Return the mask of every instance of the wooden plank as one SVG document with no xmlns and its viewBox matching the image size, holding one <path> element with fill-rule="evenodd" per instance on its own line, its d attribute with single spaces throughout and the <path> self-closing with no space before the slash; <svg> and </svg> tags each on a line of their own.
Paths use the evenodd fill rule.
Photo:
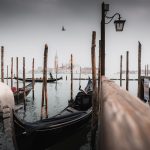
<svg viewBox="0 0 150 150">
<path fill-rule="evenodd" d="M 103 130 L 103 149 L 108 150 L 149 150 L 150 146 L 150 133 L 149 135 L 150 127 L 150 110 L 148 106 L 139 99 L 129 94 L 129 92 L 121 88 L 112 81 L 108 80 L 105 78 L 103 78 L 102 84 L 102 88 L 103 110 L 103 120 L 102 124 Z"/>
</svg>

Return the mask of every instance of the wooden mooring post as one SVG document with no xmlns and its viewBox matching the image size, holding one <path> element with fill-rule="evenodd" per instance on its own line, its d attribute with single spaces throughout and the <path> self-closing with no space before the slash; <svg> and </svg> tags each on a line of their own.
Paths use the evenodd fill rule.
<svg viewBox="0 0 150 150">
<path fill-rule="evenodd" d="M 122 64 L 123 56 L 121 54 L 120 59 L 120 86 L 122 86 Z"/>
<path fill-rule="evenodd" d="M 91 54 L 91 58 L 92 68 L 92 72 L 93 88 L 92 103 L 93 107 L 92 122 L 92 126 L 94 129 L 97 125 L 97 98 L 96 100 L 97 96 L 97 92 L 96 77 L 96 56 L 95 52 L 96 42 L 96 33 L 94 30 L 92 33 L 92 39 Z"/>
<path fill-rule="evenodd" d="M 101 88 L 101 40 L 99 40 L 99 60 L 98 73 L 98 100 L 100 98 Z"/>
<path fill-rule="evenodd" d="M 144 98 L 144 77 L 142 76 L 141 75 L 141 60 L 142 46 L 140 42 L 138 42 L 138 95 L 137 93 L 138 98 L 140 98 L 143 102 Z M 146 66 L 145 64 L 145 78 L 147 74 L 146 68 Z"/>
<path fill-rule="evenodd" d="M 146 64 L 145 66 L 145 77 L 147 75 Z"/>
<path fill-rule="evenodd" d="M 7 86 L 8 84 L 8 64 L 7 66 Z"/>
<path fill-rule="evenodd" d="M 48 102 L 47 87 L 47 64 L 48 50 L 48 45 L 46 44 L 45 43 L 44 56 L 43 71 L 43 78 L 42 93 L 42 98 L 41 113 L 41 120 L 43 117 L 44 105 L 45 103 L 45 117 L 48 118 Z"/>
<path fill-rule="evenodd" d="M 129 51 L 126 51 L 126 89 L 128 92 L 129 88 Z"/>
<path fill-rule="evenodd" d="M 26 112 L 26 94 L 25 89 L 26 91 L 25 86 L 25 57 L 23 57 L 23 84 L 24 98 L 24 109 Z"/>
<path fill-rule="evenodd" d="M 141 80 L 141 44 L 142 43 L 138 42 L 138 93 L 137 95 L 140 99 L 141 97 L 141 83 L 142 85 Z"/>
<path fill-rule="evenodd" d="M 57 86 L 57 80 L 58 68 L 58 58 L 57 53 L 56 51 L 55 60 L 55 68 L 56 80 L 56 88 Z"/>
<path fill-rule="evenodd" d="M 103 129 L 102 131 L 104 136 L 103 137 L 103 146 L 102 150 L 149 150 L 150 146 L 150 136 L 149 132 L 150 128 L 150 110 L 148 106 L 144 104 L 141 100 L 134 96 L 133 96 L 128 92 L 120 87 L 112 81 L 109 80 L 103 77 L 102 82 L 102 96 L 101 94 L 104 103 L 103 104 Z"/>
<path fill-rule="evenodd" d="M 71 53 L 71 65 L 70 63 L 71 67 L 70 69 L 71 77 L 71 89 L 70 98 L 71 96 L 70 102 L 74 101 L 73 100 L 73 55 Z"/>
<path fill-rule="evenodd" d="M 149 74 L 148 63 L 147 66 L 147 77 Z"/>
<path fill-rule="evenodd" d="M 81 67 L 80 67 L 79 80 L 79 90 L 81 87 Z"/>
<path fill-rule="evenodd" d="M 94 30 L 92 33 L 92 40 L 91 51 L 91 55 L 92 71 L 92 76 L 93 86 L 92 101 L 92 109 L 93 107 L 92 116 L 92 120 L 91 129 L 92 127 L 91 136 L 91 143 L 92 149 L 95 149 L 95 139 L 97 126 L 98 120 L 98 115 L 97 117 L 98 110 L 97 95 L 96 77 L 96 56 L 95 52 L 96 42 L 96 33 Z"/>
<path fill-rule="evenodd" d="M 4 82 L 4 48 L 5 47 L 1 46 L 1 82 Z"/>
<path fill-rule="evenodd" d="M 17 104 L 19 100 L 19 88 L 18 75 L 18 57 L 16 57 L 16 73 L 17 85 Z"/>
<path fill-rule="evenodd" d="M 11 57 L 11 89 L 13 86 L 13 57 Z"/>
<path fill-rule="evenodd" d="M 98 130 L 99 128 L 98 132 L 97 130 L 98 134 L 97 138 L 96 140 L 95 138 L 96 147 L 93 147 L 97 149 L 99 147 L 100 150 L 102 149 L 102 146 L 103 140 L 100 140 L 100 143 L 97 139 L 100 138 L 98 139 L 103 139 L 103 134 L 102 129 L 103 131 L 102 123 L 103 117 L 102 119 L 103 115 L 102 116 L 103 112 L 103 102 L 101 96 L 101 91 L 102 93 L 101 88 L 102 79 L 101 72 L 101 67 L 102 69 L 101 60 L 102 55 L 101 50 L 102 50 L 101 47 L 101 40 L 99 40 L 99 61 L 98 76 L 98 93 L 97 100 L 99 103 L 99 114 L 98 118 L 100 118 L 96 120 L 98 120 Z M 96 138 L 96 135 L 95 136 Z"/>
<path fill-rule="evenodd" d="M 57 61 L 56 70 L 56 91 L 57 89 L 57 80 L 58 68 L 58 63 Z"/>
<path fill-rule="evenodd" d="M 35 82 L 34 73 L 34 59 L 33 57 L 32 66 L 32 98 L 34 101 L 34 86 Z"/>
</svg>

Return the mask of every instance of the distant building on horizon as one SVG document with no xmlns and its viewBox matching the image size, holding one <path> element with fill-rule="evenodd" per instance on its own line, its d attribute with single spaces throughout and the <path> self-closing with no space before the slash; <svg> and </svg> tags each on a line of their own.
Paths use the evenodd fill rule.
<svg viewBox="0 0 150 150">
<path fill-rule="evenodd" d="M 70 70 L 71 68 L 69 63 L 64 65 L 63 63 L 60 67 L 59 65 L 57 69 L 58 74 L 68 73 L 66 74 L 70 73 Z M 90 67 L 81 67 L 81 74 L 92 74 L 92 68 Z M 79 74 L 80 72 L 80 66 L 78 65 L 73 65 L 73 73 Z M 55 65 L 56 67 L 55 62 L 57 61 L 57 57 L 54 63 L 54 68 L 48 68 L 47 71 L 52 73 L 55 74 L 56 72 Z M 35 73 L 42 73 L 43 71 L 43 67 L 39 66 L 39 67 L 36 68 L 38 69 L 35 69 Z M 98 68 L 96 68 L 96 72 L 98 73 Z M 31 70 L 27 73 L 32 73 L 32 70 Z"/>
</svg>

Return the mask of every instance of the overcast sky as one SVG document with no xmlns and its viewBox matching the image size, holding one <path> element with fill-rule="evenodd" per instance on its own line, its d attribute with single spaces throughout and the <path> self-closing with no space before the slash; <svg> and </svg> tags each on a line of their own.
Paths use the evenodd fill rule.
<svg viewBox="0 0 150 150">
<path fill-rule="evenodd" d="M 47 43 L 49 47 L 48 66 L 53 68 L 54 64 L 54 59 L 56 52 L 58 53 L 59 65 L 69 62 L 71 52 L 73 54 L 75 63 L 81 65 L 81 67 L 87 66 L 91 66 L 91 58 L 90 54 L 91 48 L 91 39 L 92 31 L 97 31 L 97 44 L 96 51 L 98 57 L 98 41 L 100 37 L 101 3 L 103 2 L 99 0 L 0 0 L 0 45 L 5 47 L 5 66 L 10 64 L 10 57 L 14 57 L 18 56 L 20 60 L 19 68 L 22 69 L 22 57 L 26 57 L 27 68 L 30 69 L 31 67 L 32 58 L 34 57 L 36 66 L 42 66 L 43 62 L 43 56 L 44 44 Z M 124 31 L 120 33 L 115 32 L 114 26 L 113 22 L 106 26 L 106 74 L 112 74 L 119 71 L 119 67 L 120 55 L 123 54 L 123 58 L 125 61 L 125 55 L 127 50 L 129 51 L 130 69 L 137 69 L 137 55 L 138 41 L 140 41 L 142 45 L 142 66 L 149 63 L 149 59 L 150 53 L 149 49 L 150 33 L 150 21 L 149 17 L 150 11 L 150 0 L 109 0 L 104 2 L 110 4 L 110 10 L 107 15 L 111 16 L 118 11 L 121 14 L 122 18 L 127 20 L 126 22 Z M 61 28 L 64 24 L 66 31 L 62 33 Z"/>
<path fill-rule="evenodd" d="M 150 54 L 149 46 L 150 40 L 149 36 L 150 34 L 150 27 L 149 29 L 150 24 L 150 20 L 149 16 L 150 12 L 150 1 L 148 0 L 131 0 L 133 1 L 127 0 L 126 1 L 120 0 L 110 0 L 104 3 L 110 3 L 110 10 L 108 14 L 110 16 L 116 12 L 120 13 L 123 19 L 126 19 L 126 23 L 123 32 L 115 32 L 113 25 L 113 23 L 106 25 L 106 53 L 107 73 L 111 72 L 118 67 L 118 71 L 119 71 L 119 67 L 120 55 L 123 54 L 124 65 L 124 69 L 125 69 L 126 51 L 129 51 L 129 69 L 132 70 L 137 70 L 138 42 L 139 41 L 141 42 L 142 46 L 142 68 L 144 69 L 145 64 L 150 64 L 149 58 Z"/>
</svg>

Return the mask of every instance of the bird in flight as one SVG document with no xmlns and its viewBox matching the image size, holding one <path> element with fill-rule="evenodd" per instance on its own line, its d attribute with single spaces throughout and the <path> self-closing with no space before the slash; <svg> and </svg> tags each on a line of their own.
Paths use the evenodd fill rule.
<svg viewBox="0 0 150 150">
<path fill-rule="evenodd" d="M 67 30 L 63 27 L 65 26 L 62 26 L 62 31 L 66 31 Z"/>
</svg>

